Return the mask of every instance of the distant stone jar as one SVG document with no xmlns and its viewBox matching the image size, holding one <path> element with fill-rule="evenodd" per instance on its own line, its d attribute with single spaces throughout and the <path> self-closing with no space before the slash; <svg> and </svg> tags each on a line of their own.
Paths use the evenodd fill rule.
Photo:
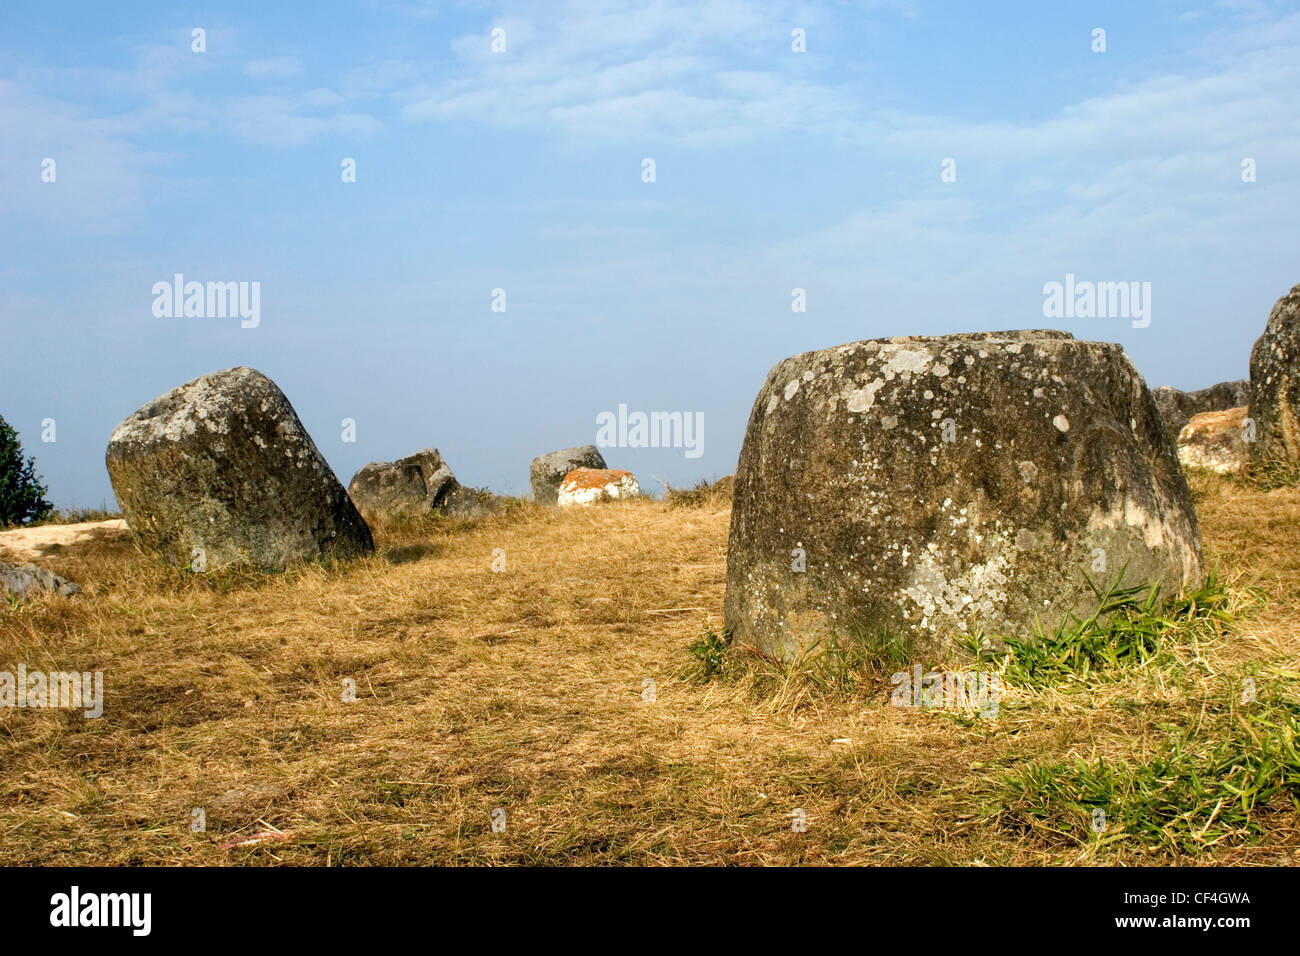
<svg viewBox="0 0 1300 956">
<path fill-rule="evenodd" d="M 620 470 L 579 468 L 572 470 L 564 477 L 559 490 L 557 503 L 561 507 L 588 505 L 598 502 L 638 496 L 640 491 L 637 479 L 629 472 Z"/>
<path fill-rule="evenodd" d="M 1218 473 L 1232 473 L 1243 469 L 1249 461 L 1249 446 L 1254 424 L 1248 417 L 1248 410 L 1245 406 L 1221 411 L 1206 412 L 1194 415 L 1178 434 L 1178 457 L 1185 468 L 1197 468 Z"/>
<path fill-rule="evenodd" d="M 600 452 L 594 445 L 584 445 L 553 452 L 534 458 L 530 465 L 530 482 L 535 503 L 553 506 L 557 504 L 560 485 L 566 475 L 575 468 L 605 469 L 607 465 Z"/>
<path fill-rule="evenodd" d="M 1222 382 L 1198 391 L 1184 392 L 1169 386 L 1163 386 L 1153 390 L 1153 397 L 1171 435 L 1176 437 L 1192 417 L 1203 412 L 1222 411 L 1248 405 L 1250 400 L 1250 381 L 1244 380 Z"/>
<path fill-rule="evenodd" d="M 392 462 L 371 462 L 359 469 L 349 484 L 348 495 L 368 523 L 380 519 L 431 512 L 442 504 L 444 498 L 457 484 L 454 475 L 436 448 L 425 448 L 405 458 Z"/>
</svg>

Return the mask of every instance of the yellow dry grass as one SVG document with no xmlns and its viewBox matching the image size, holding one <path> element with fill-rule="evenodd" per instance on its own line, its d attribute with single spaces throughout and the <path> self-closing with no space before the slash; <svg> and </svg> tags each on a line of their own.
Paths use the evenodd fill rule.
<svg viewBox="0 0 1300 956">
<path fill-rule="evenodd" d="M 200 577 L 160 566 L 120 541 L 100 540 L 61 550 L 42 563 L 85 586 L 84 596 L 0 606 L 0 669 L 103 670 L 107 700 L 101 720 L 63 711 L 0 710 L 0 864 L 851 864 L 1300 863 L 1296 813 L 1287 807 L 1269 814 L 1256 837 L 1187 857 L 1133 846 L 1083 846 L 1026 825 L 990 802 L 990 781 L 1030 761 L 1104 755 L 1142 759 L 1168 724 L 1195 719 L 1195 700 L 1147 669 L 1110 685 L 1080 691 L 1023 693 L 993 722 L 889 706 L 889 687 L 879 680 L 852 694 L 819 693 L 796 674 L 783 681 L 764 676 L 761 663 L 724 681 L 699 682 L 686 648 L 709 627 L 721 630 L 728 510 L 712 499 L 692 508 L 636 500 L 562 511 L 526 507 L 474 526 L 434 521 L 377 529 L 379 554 L 349 565 L 304 567 L 276 577 L 236 573 Z M 1224 571 L 1257 581 L 1269 598 L 1260 616 L 1227 641 L 1198 650 L 1209 672 L 1228 673 L 1248 662 L 1300 670 L 1300 490 L 1250 491 L 1222 479 L 1196 481 L 1206 552 Z M 267 830 L 287 837 L 224 850 L 222 845 Z M 206 832 L 190 831 L 195 807 L 206 813 Z M 356 681 L 356 702 L 342 700 L 345 678 Z M 806 814 L 807 832 L 791 829 L 796 808 Z M 491 828 L 495 809 L 505 810 L 505 832 Z"/>
</svg>

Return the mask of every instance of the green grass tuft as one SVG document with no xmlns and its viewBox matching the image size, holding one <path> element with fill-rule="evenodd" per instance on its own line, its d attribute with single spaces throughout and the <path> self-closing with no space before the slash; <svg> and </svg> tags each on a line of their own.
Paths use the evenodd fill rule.
<svg viewBox="0 0 1300 956">
<path fill-rule="evenodd" d="M 1071 617 L 1046 634 L 1040 626 L 1032 638 L 999 637 L 1003 650 L 998 650 L 980 634 L 969 635 L 962 644 L 980 659 L 996 661 L 1004 678 L 1013 685 L 1035 688 L 1053 687 L 1071 680 L 1116 676 L 1127 668 L 1144 666 L 1168 653 L 1172 648 L 1219 635 L 1242 614 L 1241 600 L 1211 573 L 1203 585 L 1162 602 L 1158 588 L 1143 585 L 1120 587 L 1120 580 L 1102 590 L 1089 581 L 1098 597 L 1097 609 L 1085 619 Z"/>
<path fill-rule="evenodd" d="M 1196 853 L 1223 841 L 1240 841 L 1257 829 L 1259 813 L 1281 809 L 1287 803 L 1300 811 L 1300 751 L 1296 748 L 1300 727 L 1300 706 L 1288 700 L 1245 705 L 1218 720 L 1207 719 L 1169 739 L 1161 750 L 1143 760 L 1040 762 L 1004 778 L 996 799 L 997 813 L 1007 812 L 1028 822 L 1031 828 L 1046 829 L 1081 844 L 1096 840 L 1102 846 L 1135 840 L 1145 847 Z M 1106 815 L 1098 828 L 1097 810 Z"/>
<path fill-rule="evenodd" d="M 706 682 L 722 674 L 725 670 L 727 658 L 727 648 L 726 631 L 720 636 L 710 627 L 706 627 L 706 631 L 702 638 L 689 646 L 689 653 L 700 663 L 697 675 L 699 680 Z"/>
</svg>

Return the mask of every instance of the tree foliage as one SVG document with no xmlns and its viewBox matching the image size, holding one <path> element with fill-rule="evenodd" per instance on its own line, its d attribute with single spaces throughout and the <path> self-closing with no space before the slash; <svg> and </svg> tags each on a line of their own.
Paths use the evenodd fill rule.
<svg viewBox="0 0 1300 956">
<path fill-rule="evenodd" d="M 35 458 L 24 459 L 22 447 L 15 430 L 0 415 L 0 527 L 24 524 L 47 517 L 53 509 L 45 497 L 48 490 L 35 472 Z"/>
</svg>

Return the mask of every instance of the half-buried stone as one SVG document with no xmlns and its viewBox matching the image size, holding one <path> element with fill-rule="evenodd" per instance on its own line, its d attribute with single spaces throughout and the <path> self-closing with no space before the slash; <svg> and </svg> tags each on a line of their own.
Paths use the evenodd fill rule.
<svg viewBox="0 0 1300 956">
<path fill-rule="evenodd" d="M 734 638 L 787 660 L 814 646 L 858 640 L 914 656 L 945 653 L 963 633 L 1032 637 L 1036 620 L 1049 629 L 1072 613 L 1087 614 L 1097 606 L 1088 578 L 1104 587 L 1123 575 L 1123 584 L 1157 585 L 1170 593 L 1200 577 L 1198 526 L 1185 479 L 1151 394 L 1120 345 L 1075 340 L 1061 331 L 1016 331 L 864 341 L 786 359 L 770 372 L 753 407 L 737 471 L 728 553 L 726 619 Z"/>
<path fill-rule="evenodd" d="M 212 373 L 170 391 L 142 407 L 114 430 L 105 457 L 116 498 L 138 543 L 174 564 L 209 570 L 244 562 L 265 570 L 281 570 L 291 563 L 328 556 L 348 557 L 373 551 L 371 532 L 312 441 L 287 398 L 273 382 L 256 370 L 240 367 Z"/>
<path fill-rule="evenodd" d="M 408 457 L 392 462 L 371 462 L 360 468 L 349 483 L 348 494 L 367 522 L 409 514 L 419 514 L 432 511 L 440 506 L 449 492 L 457 486 L 455 476 L 437 449 L 425 448 Z"/>
</svg>

